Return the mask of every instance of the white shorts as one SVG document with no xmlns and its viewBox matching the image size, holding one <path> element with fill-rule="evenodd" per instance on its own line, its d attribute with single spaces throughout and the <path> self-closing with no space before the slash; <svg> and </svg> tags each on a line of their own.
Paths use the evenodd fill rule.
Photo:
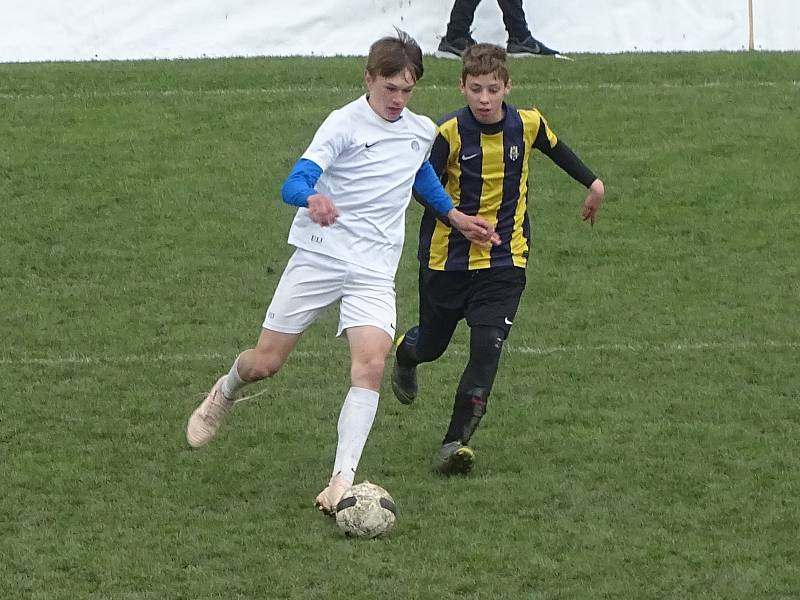
<svg viewBox="0 0 800 600">
<path fill-rule="evenodd" d="M 296 249 L 287 264 L 266 313 L 262 327 L 278 332 L 294 334 L 304 332 L 329 305 L 339 302 L 340 314 L 337 336 L 350 327 L 369 325 L 383 329 L 393 340 L 396 332 L 396 312 L 394 278 L 323 254 Z"/>
</svg>

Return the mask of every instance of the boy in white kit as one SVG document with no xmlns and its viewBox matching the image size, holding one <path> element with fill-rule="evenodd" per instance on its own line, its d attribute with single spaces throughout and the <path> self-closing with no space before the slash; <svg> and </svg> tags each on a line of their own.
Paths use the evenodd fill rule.
<svg viewBox="0 0 800 600">
<path fill-rule="evenodd" d="M 411 37 L 399 30 L 397 37 L 382 38 L 371 46 L 364 77 L 368 93 L 329 115 L 317 131 L 307 150 L 291 171 L 281 190 L 284 201 L 299 207 L 289 234 L 289 243 L 297 247 L 289 261 L 270 303 L 256 347 L 240 353 L 228 373 L 220 377 L 200 406 L 192 413 L 187 426 L 187 442 L 194 448 L 203 446 L 211 440 L 245 385 L 273 376 L 284 364 L 303 332 L 329 304 L 340 303 L 340 317 L 337 335 L 346 334 L 351 356 L 351 387 L 343 403 L 338 422 L 338 442 L 332 475 L 327 487 L 316 497 L 317 507 L 331 515 L 344 492 L 350 488 L 376 412 L 386 356 L 391 349 L 395 333 L 395 302 L 394 279 L 404 240 L 405 214 L 413 190 L 444 220 L 460 231 L 472 242 L 481 245 L 499 242 L 492 226 L 480 218 L 463 214 L 455 209 L 427 160 L 436 130 L 432 120 L 405 109 L 416 82 L 423 74 L 421 49 Z"/>
</svg>

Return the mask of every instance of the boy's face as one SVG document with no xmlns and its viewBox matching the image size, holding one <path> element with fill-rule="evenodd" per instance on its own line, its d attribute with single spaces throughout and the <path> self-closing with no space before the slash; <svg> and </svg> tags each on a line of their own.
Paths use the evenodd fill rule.
<svg viewBox="0 0 800 600">
<path fill-rule="evenodd" d="M 460 90 L 465 97 L 470 110 L 477 121 L 483 124 L 491 124 L 499 122 L 503 117 L 503 103 L 505 98 L 511 90 L 511 80 L 505 83 L 493 73 L 476 76 L 467 74 L 465 81 L 460 82 Z"/>
<path fill-rule="evenodd" d="M 397 121 L 409 101 L 416 83 L 410 71 L 406 70 L 391 77 L 384 77 L 380 75 L 372 77 L 369 73 L 365 73 L 365 81 L 368 91 L 368 102 L 371 107 L 379 116 L 388 121 Z"/>
</svg>

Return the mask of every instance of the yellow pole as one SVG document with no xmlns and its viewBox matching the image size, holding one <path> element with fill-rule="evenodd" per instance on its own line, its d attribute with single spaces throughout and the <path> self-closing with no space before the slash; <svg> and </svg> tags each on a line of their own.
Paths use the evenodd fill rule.
<svg viewBox="0 0 800 600">
<path fill-rule="evenodd" d="M 748 0 L 748 49 L 752 52 L 754 49 L 754 43 L 753 20 L 753 0 Z"/>
</svg>

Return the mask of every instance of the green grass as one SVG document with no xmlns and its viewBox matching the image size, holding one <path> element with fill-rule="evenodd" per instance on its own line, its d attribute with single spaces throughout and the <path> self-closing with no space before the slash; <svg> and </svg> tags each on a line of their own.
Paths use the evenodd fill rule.
<svg viewBox="0 0 800 600">
<path fill-rule="evenodd" d="M 211 447 L 194 453 L 185 447 L 183 428 L 191 410 L 239 350 L 254 343 L 265 308 L 291 250 L 284 241 L 294 211 L 279 201 L 279 185 L 327 113 L 359 94 L 363 59 L 269 59 L 0 65 L 0 259 L 1 395 L 0 594 L 3 598 L 60 599 L 268 598 L 571 599 L 794 599 L 800 586 L 800 482 L 800 327 L 798 323 L 800 222 L 797 150 L 800 56 L 795 53 L 581 56 L 575 61 L 513 61 L 513 103 L 539 106 L 554 130 L 606 181 L 607 201 L 593 230 L 577 218 L 584 191 L 542 156 L 534 159 L 531 204 L 535 242 L 525 293 L 483 426 L 474 440 L 479 462 L 472 477 L 446 480 L 427 471 L 450 414 L 451 396 L 467 352 L 462 328 L 445 358 L 420 370 L 423 398 L 409 409 L 396 403 L 387 385 L 359 475 L 384 485 L 399 503 L 399 524 L 386 540 L 348 541 L 310 505 L 327 478 L 335 447 L 335 422 L 348 385 L 346 346 L 334 338 L 334 310 L 308 332 L 295 355 L 259 400 L 239 406 Z M 455 63 L 430 59 L 411 107 L 434 118 L 460 105 Z M 407 215 L 409 236 L 398 278 L 399 327 L 410 326 L 416 314 L 415 233 L 421 210 L 414 204 Z"/>
</svg>

